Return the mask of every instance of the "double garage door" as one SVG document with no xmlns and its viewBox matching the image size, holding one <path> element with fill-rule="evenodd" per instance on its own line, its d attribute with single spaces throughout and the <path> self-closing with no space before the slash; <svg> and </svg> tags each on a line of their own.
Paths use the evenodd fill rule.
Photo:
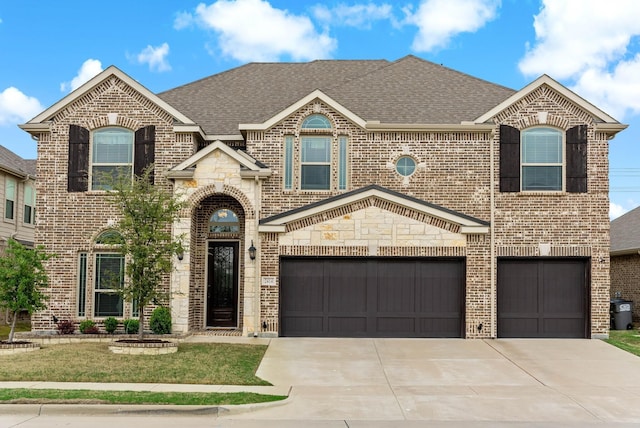
<svg viewBox="0 0 640 428">
<path fill-rule="evenodd" d="M 334 258 L 283 258 L 281 263 L 280 300 L 281 336 L 340 337 L 464 337 L 465 265 L 462 259 Z M 589 321 L 588 260 L 570 259 L 499 259 L 498 264 L 497 291 L 497 332 L 499 338 L 589 338 Z"/>
<path fill-rule="evenodd" d="M 281 319 L 281 336 L 372 337 L 459 337 L 463 336 L 465 267 L 463 259 L 449 259 L 325 258 L 286 258 L 281 260 L 281 280 L 280 297 Z"/>
</svg>

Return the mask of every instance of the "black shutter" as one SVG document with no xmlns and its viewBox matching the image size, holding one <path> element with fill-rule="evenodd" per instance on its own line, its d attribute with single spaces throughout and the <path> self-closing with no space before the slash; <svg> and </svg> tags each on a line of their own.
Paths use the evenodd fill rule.
<svg viewBox="0 0 640 428">
<path fill-rule="evenodd" d="M 135 133 L 134 164 L 134 174 L 137 176 L 141 176 L 146 168 L 150 165 L 154 163 L 155 157 L 155 125 L 150 125 L 139 129 Z M 151 171 L 149 178 L 151 183 L 154 184 L 154 171 Z"/>
<path fill-rule="evenodd" d="M 68 192 L 83 192 L 88 190 L 89 162 L 89 130 L 77 125 L 69 125 L 69 145 L 68 168 Z"/>
<path fill-rule="evenodd" d="M 516 192 L 520 191 L 520 131 L 516 128 L 506 125 L 500 125 L 500 192 Z"/>
<path fill-rule="evenodd" d="M 587 125 L 579 125 L 567 130 L 566 135 L 566 191 L 574 193 L 587 193 Z"/>
</svg>

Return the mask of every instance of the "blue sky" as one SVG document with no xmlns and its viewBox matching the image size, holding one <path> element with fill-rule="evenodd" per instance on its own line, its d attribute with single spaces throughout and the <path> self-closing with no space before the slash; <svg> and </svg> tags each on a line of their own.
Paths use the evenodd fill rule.
<svg viewBox="0 0 640 428">
<path fill-rule="evenodd" d="M 16 125 L 24 123 L 111 64 L 116 66 L 156 93 L 253 61 L 307 61 L 317 59 L 397 59 L 409 54 L 518 90 L 542 74 L 547 74 L 629 126 L 610 143 L 611 209 L 612 219 L 640 204 L 640 18 L 640 0 L 471 0 L 248 0 L 170 1 L 160 0 L 60 1 L 22 0 L 0 2 L 0 143 L 24 158 L 36 158 L 36 142 Z"/>
</svg>

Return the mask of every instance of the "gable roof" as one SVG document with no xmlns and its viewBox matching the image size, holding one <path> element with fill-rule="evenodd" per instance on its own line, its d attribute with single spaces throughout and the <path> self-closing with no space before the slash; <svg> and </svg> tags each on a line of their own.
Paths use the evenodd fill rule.
<svg viewBox="0 0 640 428">
<path fill-rule="evenodd" d="M 158 94 L 160 98 L 179 109 L 199 124 L 207 134 L 224 135 L 240 134 L 239 124 L 263 124 L 317 90 L 366 122 L 417 124 L 459 124 L 464 121 L 471 121 L 513 94 L 515 91 L 421 59 L 410 55 L 393 62 L 382 60 L 320 60 L 307 63 L 252 63 Z"/>
<path fill-rule="evenodd" d="M 48 121 L 59 112 L 106 80 L 113 76 L 117 77 L 153 103 L 174 117 L 175 120 L 184 124 L 195 124 L 192 120 L 160 98 L 152 92 L 119 69 L 114 66 L 110 66 L 85 83 L 26 123 L 18 126 L 27 131 L 44 131 L 48 130 Z"/>
<path fill-rule="evenodd" d="M 35 179 L 36 173 L 36 160 L 32 159 L 24 159 L 18 155 L 3 146 L 0 146 L 0 169 L 18 177 L 23 178 L 30 177 Z"/>
<path fill-rule="evenodd" d="M 615 119 L 606 113 L 556 81 L 549 76 L 545 74 L 529 84 L 493 108 L 487 111 L 475 120 L 476 123 L 483 123 L 489 120 L 503 110 L 514 104 L 534 91 L 541 86 L 546 85 L 550 87 L 554 90 L 559 93 L 572 102 L 578 105 L 593 116 L 595 122 L 614 123 L 619 123 Z M 625 125 L 622 129 L 627 127 Z"/>
<path fill-rule="evenodd" d="M 178 165 L 170 169 L 167 174 L 167 178 L 189 178 L 193 177 L 194 169 L 198 162 L 217 150 L 221 151 L 236 161 L 244 172 L 241 170 L 241 176 L 248 176 L 267 177 L 271 175 L 271 170 L 265 165 L 258 161 L 242 150 L 236 150 L 230 147 L 226 144 L 218 140 L 199 151 Z"/>
<path fill-rule="evenodd" d="M 489 230 L 489 223 L 479 219 L 400 193 L 390 190 L 378 185 L 371 185 L 361 188 L 298 208 L 259 220 L 259 232 L 284 232 L 287 224 L 299 220 L 324 212 L 373 197 L 397 204 L 415 211 L 459 225 L 461 234 L 486 234 Z"/>
<path fill-rule="evenodd" d="M 611 244 L 610 251 L 611 255 L 631 254 L 640 251 L 640 206 L 611 221 L 610 227 L 610 234 Z"/>
</svg>

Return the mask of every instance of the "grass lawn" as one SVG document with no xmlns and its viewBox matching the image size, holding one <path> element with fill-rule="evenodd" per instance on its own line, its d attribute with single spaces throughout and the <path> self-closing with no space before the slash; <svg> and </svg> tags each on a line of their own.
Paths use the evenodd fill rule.
<svg viewBox="0 0 640 428">
<path fill-rule="evenodd" d="M 2 324 L 0 324 L 0 341 L 5 340 L 7 340 L 10 332 L 10 325 Z M 16 325 L 16 332 L 26 332 L 30 331 L 30 323 L 26 322 L 18 322 Z"/>
<path fill-rule="evenodd" d="M 109 351 L 107 342 L 44 346 L 38 351 L 22 354 L 0 356 L 0 379 L 4 381 L 96 382 L 107 383 L 159 383 L 233 385 L 271 385 L 254 375 L 267 347 L 262 345 L 251 345 L 218 343 L 196 344 L 180 344 L 178 353 L 155 356 L 142 356 L 114 354 Z M 246 393 L 172 393 L 150 392 L 24 389 L 0 389 L 0 403 L 35 403 L 140 404 L 209 405 L 255 403 L 281 400 L 287 397 Z"/>
<path fill-rule="evenodd" d="M 606 342 L 622 349 L 638 356 L 640 356 L 640 331 L 633 329 L 635 330 L 611 330 L 609 334 L 609 339 L 605 339 Z"/>
<path fill-rule="evenodd" d="M 178 353 L 154 356 L 113 354 L 108 349 L 108 343 L 85 343 L 47 346 L 33 353 L 0 356 L 0 379 L 7 381 L 53 381 L 58 382 L 151 383 L 213 384 L 236 385 L 270 385 L 254 375 L 266 350 L 267 346 L 220 343 L 194 344 L 180 344 Z"/>
</svg>

